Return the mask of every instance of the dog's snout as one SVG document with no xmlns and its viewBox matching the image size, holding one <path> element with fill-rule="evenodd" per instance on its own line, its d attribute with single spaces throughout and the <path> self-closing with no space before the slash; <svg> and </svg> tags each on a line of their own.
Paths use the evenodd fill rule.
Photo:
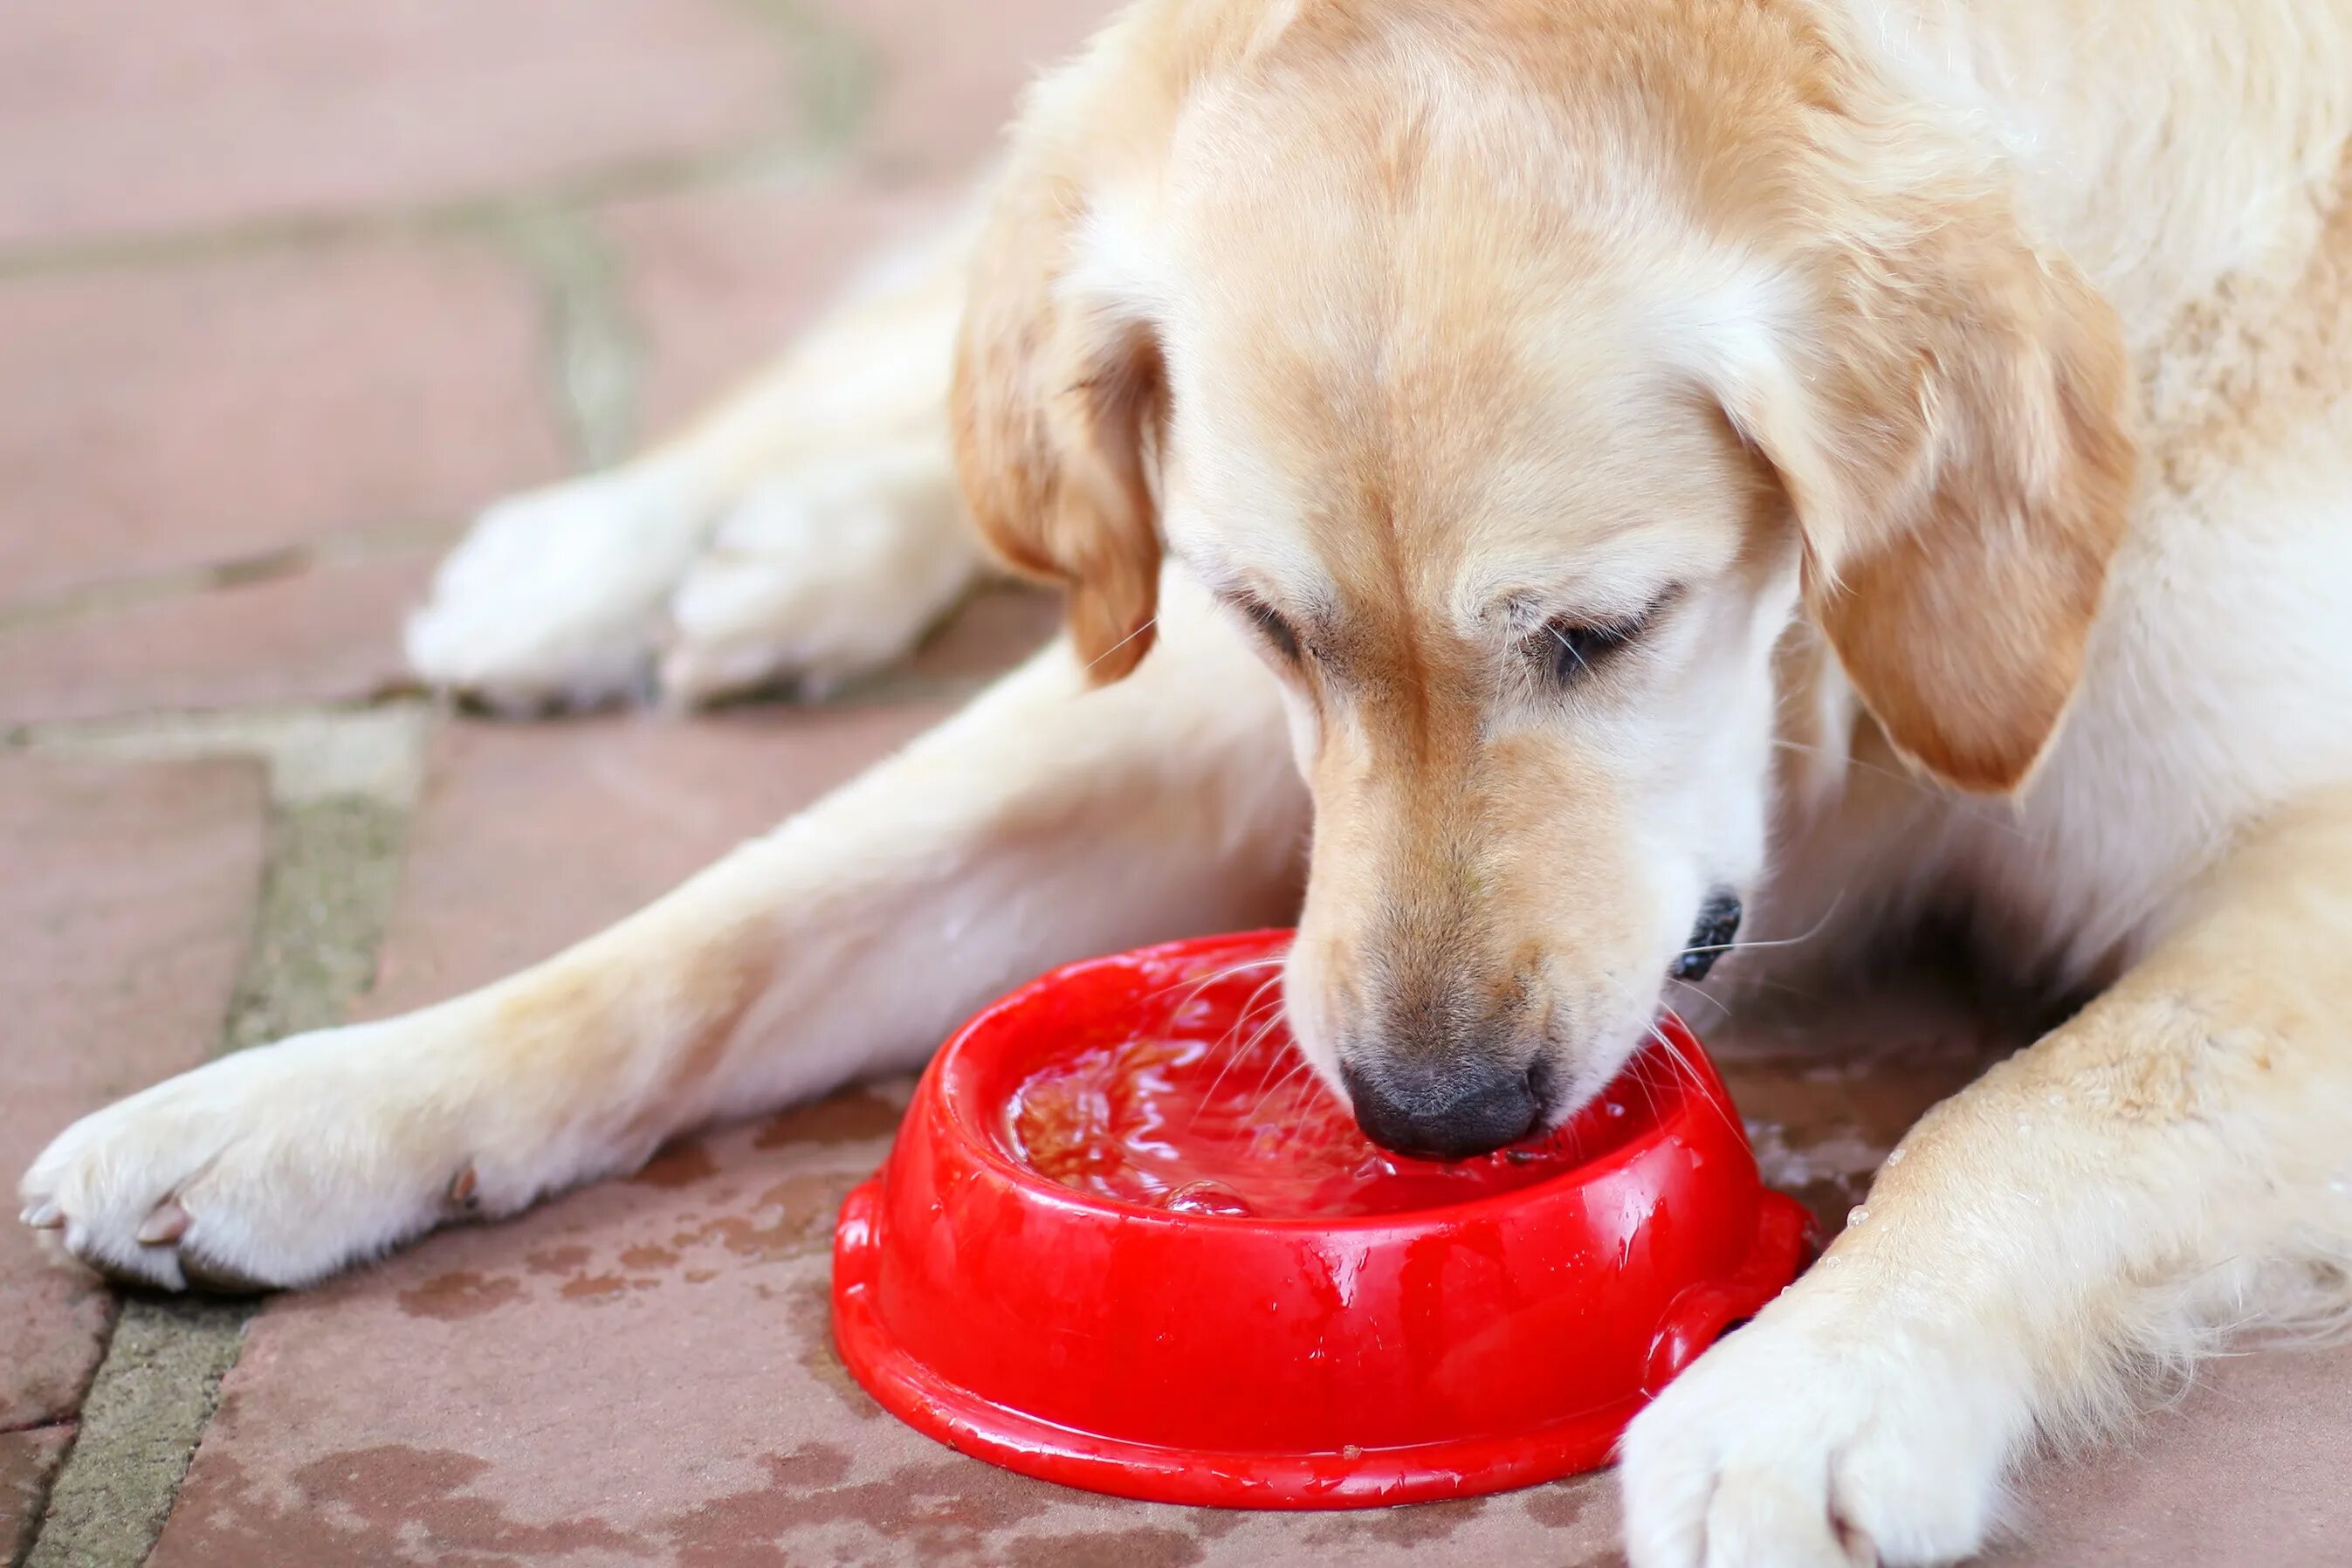
<svg viewBox="0 0 2352 1568">
<path fill-rule="evenodd" d="M 1526 1136 L 1537 1124 L 1543 1109 L 1537 1075 L 1529 1069 L 1472 1057 L 1343 1065 L 1342 1071 L 1360 1126 L 1373 1142 L 1394 1152 L 1423 1157 L 1456 1159 L 1491 1152 Z"/>
</svg>

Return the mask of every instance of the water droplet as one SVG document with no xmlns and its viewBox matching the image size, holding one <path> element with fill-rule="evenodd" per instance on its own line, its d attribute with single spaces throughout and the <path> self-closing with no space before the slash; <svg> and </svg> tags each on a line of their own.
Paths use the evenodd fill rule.
<svg viewBox="0 0 2352 1568">
<path fill-rule="evenodd" d="M 2053 1091 L 2047 1097 L 2048 1102 L 2053 1106 L 2063 1106 L 2065 1102 L 2065 1097 L 2062 1092 Z"/>
<path fill-rule="evenodd" d="M 2331 1191 L 2341 1196 L 2352 1196 L 2352 1176 L 2340 1173 L 2330 1178 L 2327 1184 Z"/>
<path fill-rule="evenodd" d="M 1890 1166 L 1900 1163 L 1905 1159 L 1906 1152 L 1906 1148 L 1898 1146 L 1887 1154 L 1885 1163 Z"/>
<path fill-rule="evenodd" d="M 1606 1102 L 1607 1114 L 1613 1118 L 1622 1117 L 1627 1114 L 1626 1107 L 1622 1103 L 1615 1100 L 1611 1100 Z"/>
<path fill-rule="evenodd" d="M 1849 1227 L 1865 1224 L 1871 1217 L 1870 1210 L 1865 1206 L 1857 1205 L 1850 1210 L 1845 1219 Z"/>
<path fill-rule="evenodd" d="M 2016 1124 L 2016 1131 L 2021 1134 L 2030 1134 L 2032 1131 L 2032 1124 L 2030 1121 L 2021 1118 Z"/>
<path fill-rule="evenodd" d="M 1828 1268 L 1839 1268 L 1843 1262 L 1843 1258 L 1833 1254 L 1824 1257 L 1822 1260 L 1822 1267 Z"/>
<path fill-rule="evenodd" d="M 1340 1451 L 1341 1458 L 1352 1461 L 1361 1458 L 1363 1451 L 1360 1446 L 1352 1444 L 1344 1445 Z"/>
<path fill-rule="evenodd" d="M 1169 1193 L 1161 1201 L 1161 1206 L 1171 1213 L 1249 1216 L 1255 1213 L 1255 1208 L 1238 1194 L 1213 1181 L 1202 1180 L 1190 1183 Z"/>
</svg>

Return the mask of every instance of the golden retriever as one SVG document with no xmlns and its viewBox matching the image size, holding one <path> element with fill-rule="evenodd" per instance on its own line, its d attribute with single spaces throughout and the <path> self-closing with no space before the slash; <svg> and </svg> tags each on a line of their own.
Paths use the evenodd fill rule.
<svg viewBox="0 0 2352 1568">
<path fill-rule="evenodd" d="M 1905 916 L 1958 910 L 2013 973 L 2093 1000 L 1916 1128 L 1821 1263 L 1637 1419 L 1622 1451 L 1631 1555 L 1642 1568 L 1948 1561 L 1996 1527 L 2005 1471 L 2042 1436 L 2089 1432 L 2129 1408 L 2149 1364 L 2179 1364 L 2250 1315 L 2320 1330 L 2352 1317 L 2352 1030 L 2330 998 L 2352 917 L 2352 5 L 2324 0 L 1142 0 L 1034 92 L 985 218 L 877 281 L 740 402 L 631 468 L 497 508 L 447 565 L 410 639 L 425 676 L 505 702 L 597 695 L 653 660 L 681 700 L 792 672 L 823 679 L 889 658 L 980 569 L 953 496 L 1013 564 L 1068 584 L 1070 634 L 944 727 L 633 919 L 526 973 L 432 1009 L 228 1057 L 71 1127 L 26 1177 L 26 1217 L 98 1268 L 157 1283 L 304 1283 L 460 1215 L 496 1215 L 638 1162 L 680 1129 L 913 1063 L 967 1007 L 1059 958 L 1297 912 L 1286 995 L 1302 1049 L 1379 1139 L 1439 1153 L 1490 1148 L 1578 1105 L 1643 1040 L 1668 974 L 1700 972 L 1736 928 L 1852 944 Z"/>
</svg>

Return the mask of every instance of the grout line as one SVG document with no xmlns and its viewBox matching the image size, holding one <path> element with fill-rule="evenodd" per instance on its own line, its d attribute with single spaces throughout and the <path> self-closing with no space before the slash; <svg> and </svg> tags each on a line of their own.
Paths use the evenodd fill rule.
<svg viewBox="0 0 2352 1568">
<path fill-rule="evenodd" d="M 575 210 L 533 206 L 512 212 L 499 223 L 499 234 L 541 292 L 551 399 L 578 467 L 588 471 L 610 468 L 635 448 L 645 353 L 642 336 L 627 308 L 617 258 L 599 227 Z"/>
<path fill-rule="evenodd" d="M 216 1404 L 218 1383 L 236 1358 L 253 1302 L 134 1296 L 124 1300 L 79 1415 L 79 1431 L 47 1490 L 41 1524 L 23 1561 L 24 1568 L 137 1568 L 150 1555 L 200 1433 Z"/>
<path fill-rule="evenodd" d="M 110 268 L 152 268 L 390 239 L 461 237 L 502 240 L 537 283 L 546 317 L 553 399 L 578 463 L 592 469 L 619 460 L 635 441 L 643 353 L 609 247 L 586 214 L 598 205 L 679 193 L 752 176 L 809 179 L 847 163 L 851 139 L 875 101 L 876 61 L 859 39 L 795 0 L 738 0 L 767 26 L 792 58 L 803 110 L 798 132 L 717 154 L 638 159 L 531 192 L 504 192 L 386 212 L 301 215 L 246 220 L 206 230 L 71 240 L 0 252 L 0 280 Z M 252 937 L 218 1043 L 221 1053 L 341 1021 L 370 984 L 394 903 L 407 829 L 420 787 L 429 707 L 397 699 L 360 706 L 0 726 L 0 747 L 127 757 L 242 754 L 264 760 L 269 774 L 268 846 Z M 127 1296 L 79 1413 L 48 1426 L 70 1426 L 76 1436 L 50 1483 L 25 1568 L 137 1568 L 153 1552 L 260 1301 Z M 58 594 L 0 610 L 0 630 L 297 574 L 326 563 L 425 542 L 414 530 L 384 529 Z"/>
<path fill-rule="evenodd" d="M 546 183 L 391 208 L 296 213 L 232 219 L 215 226 L 78 238 L 0 248 L 0 280 L 79 271 L 153 267 L 372 240 L 493 233 L 530 212 L 576 211 L 612 203 L 685 193 L 749 177 L 814 177 L 849 163 L 853 139 L 877 101 L 881 63 L 866 40 L 803 0 L 732 0 L 739 10 L 769 33 L 787 58 L 800 113 L 797 126 L 728 149 L 628 158 Z M 868 183 L 888 186 L 899 173 L 877 163 L 860 172 Z"/>
<path fill-rule="evenodd" d="M 133 761 L 248 755 L 266 763 L 272 813 L 346 798 L 362 799 L 403 815 L 412 807 L 421 786 L 422 754 L 430 708 L 423 701 L 410 700 L 362 707 L 268 709 L 44 722 L 21 726 L 7 740 L 35 752 Z"/>
<path fill-rule="evenodd" d="M 368 709 L 174 716 L 140 721 L 28 727 L 17 739 L 36 751 L 126 757 L 253 755 L 266 763 L 269 781 L 268 847 L 247 952 L 219 1037 L 220 1054 L 341 1021 L 368 987 L 394 903 L 409 819 L 418 795 L 429 710 L 419 702 Z M 153 1550 L 261 1300 L 130 1295 L 124 1299 L 104 1353 L 76 1418 L 79 1433 L 52 1482 L 25 1568 L 138 1568 Z"/>
<path fill-rule="evenodd" d="M 320 212 L 230 220 L 215 227 L 56 242 L 0 252 L 0 280 L 61 273 L 146 268 L 247 257 L 283 249 L 320 248 L 382 239 L 415 239 L 490 234 L 522 209 L 577 208 L 690 191 L 750 176 L 815 173 L 838 162 L 788 139 L 770 139 L 716 154 L 650 158 L 607 168 L 585 177 L 556 182 L 539 191 L 508 191 L 412 206 L 342 213 Z"/>
<path fill-rule="evenodd" d="M 282 579 L 310 571 L 445 548 L 458 536 L 454 524 L 406 521 L 352 529 L 245 555 L 68 586 L 40 596 L 0 605 L 0 632 L 114 612 L 188 595 Z"/>
<path fill-rule="evenodd" d="M 733 0 L 736 9 L 770 31 L 797 65 L 794 85 L 803 109 L 800 132 L 803 144 L 813 151 L 837 153 L 845 150 L 870 115 L 878 98 L 881 62 L 867 39 L 803 0 Z"/>
</svg>

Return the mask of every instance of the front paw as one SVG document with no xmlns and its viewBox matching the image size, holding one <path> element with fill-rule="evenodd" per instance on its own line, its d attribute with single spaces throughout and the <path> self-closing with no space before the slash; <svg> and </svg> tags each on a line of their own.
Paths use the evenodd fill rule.
<svg viewBox="0 0 2352 1568">
<path fill-rule="evenodd" d="M 1892 1312 L 1817 1278 L 1801 1281 L 1758 1319 L 1709 1351 L 1632 1424 L 1620 1451 L 1628 1544 L 1633 1568 L 1898 1568 L 1955 1562 L 1981 1549 L 1998 1514 L 2005 1461 L 2026 1420 L 2024 1405 L 2000 1346 L 1898 1321 Z"/>
<path fill-rule="evenodd" d="M 413 672 L 430 686 L 463 693 L 499 710 L 526 713 L 554 707 L 583 707 L 646 691 L 665 607 L 710 521 L 710 510 L 667 469 L 617 469 L 512 498 L 489 508 L 438 569 L 427 602 L 408 621 L 404 646 Z"/>
<path fill-rule="evenodd" d="M 58 1237 L 67 1251 L 94 1269 L 121 1279 L 173 1290 L 195 1287 L 236 1290 L 304 1284 L 422 1232 L 447 1215 L 479 1205 L 482 1184 L 428 1098 L 414 1092 L 426 1074 L 416 1057 L 374 1036 L 389 1025 L 323 1032 L 236 1054 L 145 1090 L 73 1123 L 38 1157 L 21 1183 L 25 1222 Z"/>
<path fill-rule="evenodd" d="M 860 453 L 793 470 L 755 486 L 721 518 L 684 576 L 673 599 L 659 668 L 663 697 L 676 706 L 701 705 L 785 682 L 811 698 L 905 657 L 952 607 L 981 570 L 980 552 L 932 453 L 919 448 L 895 460 L 889 453 Z"/>
</svg>

